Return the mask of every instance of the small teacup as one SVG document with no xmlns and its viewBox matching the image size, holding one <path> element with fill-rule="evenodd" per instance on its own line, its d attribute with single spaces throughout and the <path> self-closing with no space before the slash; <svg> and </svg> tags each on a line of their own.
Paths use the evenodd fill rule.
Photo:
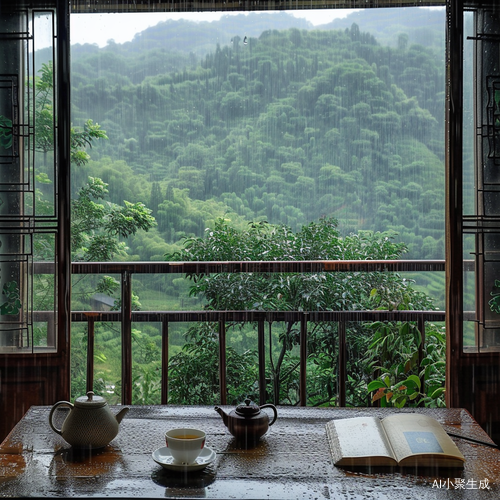
<svg viewBox="0 0 500 500">
<path fill-rule="evenodd" d="M 206 435 L 205 432 L 197 429 L 187 428 L 180 428 L 167 431 L 165 435 L 166 444 L 170 451 L 175 463 L 189 465 L 194 463 L 201 452 L 205 444 Z"/>
</svg>

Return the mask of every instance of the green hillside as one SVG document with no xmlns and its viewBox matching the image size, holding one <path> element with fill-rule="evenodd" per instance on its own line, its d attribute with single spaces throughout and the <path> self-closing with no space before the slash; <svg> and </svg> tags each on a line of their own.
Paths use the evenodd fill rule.
<svg viewBox="0 0 500 500">
<path fill-rule="evenodd" d="M 267 29 L 257 36 L 233 35 L 227 44 L 216 43 L 213 34 L 217 23 L 202 23 L 203 29 L 187 31 L 196 34 L 188 45 L 185 33 L 192 23 L 171 21 L 149 29 L 124 46 L 112 43 L 101 49 L 95 46 L 76 46 L 73 55 L 72 80 L 73 122 L 78 122 L 89 117 L 100 124 L 110 138 L 95 148 L 89 168 L 74 172 L 74 185 L 81 184 L 88 174 L 98 175 L 109 183 L 112 201 L 139 199 L 152 207 L 158 222 L 159 239 L 172 245 L 185 235 L 199 235 L 216 215 L 231 214 L 231 218 L 285 223 L 295 229 L 322 216 L 335 216 L 343 233 L 362 230 L 394 230 L 409 247 L 411 258 L 442 258 L 444 254 L 443 222 L 444 174 L 444 66 L 437 48 L 413 44 L 399 30 L 400 44 L 395 47 L 384 46 L 354 23 L 348 29 Z M 147 251 L 142 241 L 140 260 L 157 257 L 159 249 Z M 138 243 L 131 242 L 134 253 Z"/>
</svg>

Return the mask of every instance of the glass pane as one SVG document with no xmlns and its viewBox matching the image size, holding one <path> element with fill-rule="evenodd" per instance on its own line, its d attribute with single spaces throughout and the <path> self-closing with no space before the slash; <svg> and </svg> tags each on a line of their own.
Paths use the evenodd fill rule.
<svg viewBox="0 0 500 500">
<path fill-rule="evenodd" d="M 464 67 L 463 74 L 463 91 L 464 95 L 463 100 L 463 213 L 467 215 L 476 214 L 475 201 L 475 192 L 476 184 L 474 174 L 474 144 L 475 140 L 474 109 L 474 97 L 473 80 L 471 76 L 474 72 L 474 45 L 472 39 L 474 35 L 473 12 L 464 12 L 464 50 L 463 63 Z"/>
<path fill-rule="evenodd" d="M 464 188 L 465 230 L 472 235 L 464 238 L 464 250 L 474 256 L 475 266 L 474 272 L 475 276 L 475 292 L 476 300 L 474 312 L 466 310 L 466 319 L 476 322 L 474 338 L 472 342 L 472 327 L 464 328 L 464 345 L 467 349 L 486 350 L 497 349 L 500 341 L 499 330 L 500 326 L 498 300 L 500 282 L 499 278 L 500 264 L 498 215 L 500 211 L 500 178 L 497 173 L 500 160 L 498 155 L 500 80 L 498 73 L 498 20 L 495 14 L 486 10 L 480 10 L 475 13 L 466 13 L 464 18 L 465 36 L 464 94 L 465 98 L 464 131 Z M 474 137 L 474 143 L 469 139 Z"/>
<path fill-rule="evenodd" d="M 475 267 L 476 263 L 473 252 L 475 245 L 475 236 L 467 233 L 464 237 L 464 250 L 469 248 L 470 252 L 464 251 L 464 259 L 463 290 L 463 298 L 464 322 L 463 329 L 464 327 L 463 337 L 464 349 L 469 351 L 477 347 L 476 334 L 477 325 L 476 318 L 476 276 Z"/>
<path fill-rule="evenodd" d="M 54 12 L 41 12 L 33 16 L 34 55 L 33 60 L 33 75 L 29 87 L 30 94 L 27 98 L 32 115 L 31 119 L 34 127 L 34 176 L 35 194 L 35 215 L 42 217 L 55 216 L 55 104 L 55 84 L 54 61 Z"/>
<path fill-rule="evenodd" d="M 56 349 L 56 329 L 55 312 L 57 308 L 57 288 L 55 255 L 56 235 L 52 232 L 39 233 L 34 236 L 33 245 L 34 261 L 35 259 L 33 278 L 33 296 L 34 308 L 33 319 L 34 323 L 33 330 L 33 345 L 36 350 Z"/>
<path fill-rule="evenodd" d="M 53 23 L 53 12 L 38 12 L 32 15 L 28 10 L 18 14 L 1 16 L 2 43 L 0 49 L 0 215 L 1 224 L 0 245 L 0 294 L 0 349 L 4 352 L 29 352 L 53 350 L 55 346 L 55 300 L 56 288 L 54 284 L 55 230 L 54 148 L 53 141 L 53 90 L 40 92 L 40 87 L 53 89 L 53 83 L 33 75 L 43 64 L 52 59 L 54 34 Z M 41 155 L 49 162 L 45 165 L 35 159 L 36 152 L 42 142 L 47 145 L 49 136 L 53 144 Z M 37 274 L 38 262 L 34 265 L 32 260 L 44 260 L 51 265 Z M 49 128 L 42 117 L 52 115 Z"/>
</svg>

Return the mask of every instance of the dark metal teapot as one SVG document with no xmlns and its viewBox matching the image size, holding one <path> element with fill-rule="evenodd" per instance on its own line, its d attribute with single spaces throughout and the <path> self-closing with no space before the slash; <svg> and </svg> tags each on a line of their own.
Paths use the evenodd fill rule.
<svg viewBox="0 0 500 500">
<path fill-rule="evenodd" d="M 259 406 L 247 398 L 244 403 L 238 406 L 228 414 L 221 408 L 216 406 L 215 409 L 221 416 L 225 424 L 232 435 L 240 441 L 251 442 L 255 442 L 266 433 L 268 429 L 277 419 L 277 408 L 272 404 L 267 404 Z M 269 417 L 266 412 L 260 411 L 265 408 L 271 408 L 274 414 L 273 419 L 269 422 Z"/>
</svg>

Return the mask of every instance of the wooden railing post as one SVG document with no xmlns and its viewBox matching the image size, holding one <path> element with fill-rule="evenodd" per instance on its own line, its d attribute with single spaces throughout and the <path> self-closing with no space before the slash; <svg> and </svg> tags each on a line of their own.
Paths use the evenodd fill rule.
<svg viewBox="0 0 500 500">
<path fill-rule="evenodd" d="M 260 405 L 266 404 L 266 387 L 265 364 L 265 326 L 264 319 L 259 319 L 258 324 L 258 358 L 259 380 L 259 399 Z"/>
<path fill-rule="evenodd" d="M 121 327 L 122 337 L 122 404 L 132 404 L 132 292 L 131 273 L 125 269 L 122 273 L 122 278 L 121 297 L 122 301 L 121 308 L 122 323 Z"/>
<path fill-rule="evenodd" d="M 226 326 L 225 317 L 223 313 L 219 323 L 219 373 L 220 395 L 220 401 L 222 405 L 227 404 L 227 396 L 226 363 Z"/>
<path fill-rule="evenodd" d="M 95 321 L 93 315 L 87 315 L 87 356 L 86 387 L 87 392 L 94 390 L 93 386 L 94 378 L 94 356 L 95 334 Z"/>
<path fill-rule="evenodd" d="M 346 390 L 347 368 L 347 357 L 346 334 L 346 321 L 339 321 L 338 324 L 339 355 L 338 359 L 339 365 L 339 407 L 346 407 Z"/>
<path fill-rule="evenodd" d="M 418 348 L 418 366 L 420 371 L 424 355 L 425 341 L 426 341 L 425 332 L 425 319 L 423 316 L 419 316 L 417 322 L 417 327 L 421 335 L 421 340 L 420 344 Z M 421 387 L 420 392 L 425 394 L 425 376 L 423 372 L 420 378 L 421 383 Z"/>
<path fill-rule="evenodd" d="M 169 341 L 168 337 L 169 329 L 169 324 L 166 318 L 162 318 L 162 346 L 161 375 L 161 404 L 168 404 L 168 353 Z"/>
<path fill-rule="evenodd" d="M 307 406 L 307 358 L 308 354 L 307 343 L 307 331 L 308 313 L 304 313 L 301 315 L 300 326 L 300 371 L 299 390 L 299 394 L 300 406 Z"/>
</svg>

